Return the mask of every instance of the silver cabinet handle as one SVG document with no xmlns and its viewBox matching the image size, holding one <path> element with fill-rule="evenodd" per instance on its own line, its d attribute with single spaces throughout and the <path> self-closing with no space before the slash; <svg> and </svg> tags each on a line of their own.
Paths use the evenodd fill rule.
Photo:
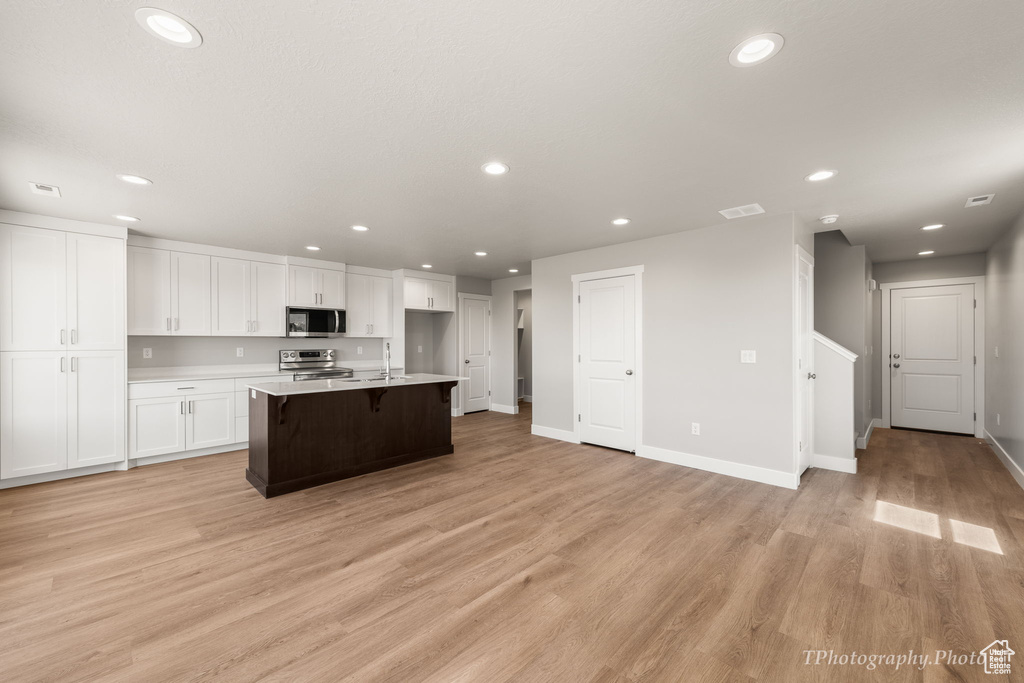
<svg viewBox="0 0 1024 683">
<path fill-rule="evenodd" d="M 77 366 L 77 357 L 71 357 L 71 361 L 70 365 L 71 371 L 72 373 L 76 372 Z"/>
<path fill-rule="evenodd" d="M 60 345 L 64 345 L 65 343 L 65 333 L 66 335 L 65 329 L 61 329 L 60 332 Z"/>
<path fill-rule="evenodd" d="M 75 344 L 77 344 L 77 331 L 76 329 L 72 329 L 70 333 L 70 343 L 74 345 Z"/>
<path fill-rule="evenodd" d="M 190 387 L 179 387 L 178 390 L 190 390 L 196 388 L 192 386 L 188 386 Z"/>
<path fill-rule="evenodd" d="M 66 360 L 64 356 L 63 355 L 60 359 L 60 370 L 62 373 L 65 372 L 65 368 Z"/>
<path fill-rule="evenodd" d="M 175 317 L 174 320 L 174 330 L 176 331 L 180 329 L 179 318 Z"/>
<path fill-rule="evenodd" d="M 372 323 L 369 325 L 370 329 L 370 333 L 372 336 L 373 332 L 374 326 Z"/>
<path fill-rule="evenodd" d="M 194 401 L 188 401 L 188 410 L 189 414 L 193 414 L 194 412 Z"/>
<path fill-rule="evenodd" d="M 185 413 L 185 401 L 181 401 L 180 404 L 180 414 L 184 415 Z"/>
<path fill-rule="evenodd" d="M 167 318 L 166 319 L 166 330 L 169 331 L 171 330 L 171 318 L 169 317 Z"/>
<path fill-rule="evenodd" d="M 251 321 L 246 320 L 246 332 L 249 333 L 251 332 Z"/>
<path fill-rule="evenodd" d="M 254 320 L 253 322 L 252 320 L 252 333 L 256 333 L 258 329 L 258 321 Z"/>
</svg>

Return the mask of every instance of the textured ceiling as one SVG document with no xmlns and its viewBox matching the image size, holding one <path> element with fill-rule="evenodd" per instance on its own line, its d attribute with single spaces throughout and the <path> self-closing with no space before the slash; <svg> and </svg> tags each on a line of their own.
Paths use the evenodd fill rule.
<svg viewBox="0 0 1024 683">
<path fill-rule="evenodd" d="M 927 246 L 942 255 L 984 250 L 1024 205 L 1024 55 L 1020 43 L 1024 4 L 1018 0 L 893 2 L 889 0 L 483 0 L 340 2 L 240 0 L 158 2 L 196 25 L 205 39 L 201 48 L 187 51 L 158 41 L 138 27 L 132 13 L 145 2 L 6 0 L 0 7 L 0 207 L 109 224 L 114 213 L 141 216 L 140 234 L 308 257 L 307 243 L 324 247 L 317 257 L 388 268 L 434 263 L 435 271 L 492 278 L 544 256 L 716 224 L 721 209 L 758 201 L 770 213 L 794 211 L 808 221 L 830 212 L 842 215 L 836 226 L 878 261 L 908 258 Z M 767 30 L 785 35 L 785 49 L 762 66 L 731 68 L 728 53 L 740 40 Z M 63 199 L 31 195 L 28 180 L 59 185 Z M 492 159 L 505 160 L 513 170 L 505 177 L 485 176 L 479 166 Z M 113 177 L 119 171 L 153 178 L 152 187 L 130 187 Z M 822 167 L 841 171 L 834 180 L 810 185 L 802 176 Z M 967 196 L 997 192 L 991 206 L 963 209 Z M 916 228 L 937 221 L 947 229 L 925 235 Z M 634 219 L 625 229 L 609 225 L 620 214 Z M 372 228 L 362 235 L 348 229 L 355 222 Z"/>
</svg>

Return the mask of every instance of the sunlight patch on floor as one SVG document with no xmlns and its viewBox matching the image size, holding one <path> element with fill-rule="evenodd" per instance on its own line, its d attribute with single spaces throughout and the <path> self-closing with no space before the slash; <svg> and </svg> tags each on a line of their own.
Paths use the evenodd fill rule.
<svg viewBox="0 0 1024 683">
<path fill-rule="evenodd" d="M 941 538 L 938 515 L 923 511 L 882 501 L 876 501 L 874 521 L 898 527 L 937 538 Z"/>
</svg>

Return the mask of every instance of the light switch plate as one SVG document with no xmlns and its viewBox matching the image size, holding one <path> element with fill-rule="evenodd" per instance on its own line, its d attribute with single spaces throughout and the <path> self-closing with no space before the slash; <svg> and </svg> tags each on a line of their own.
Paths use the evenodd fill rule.
<svg viewBox="0 0 1024 683">
<path fill-rule="evenodd" d="M 421 353 L 423 352 L 423 348 L 422 345 L 418 345 L 417 348 L 417 353 Z"/>
<path fill-rule="evenodd" d="M 695 422 L 691 424 L 691 434 L 694 435 L 700 435 L 700 424 Z"/>
<path fill-rule="evenodd" d="M 362 355 L 363 353 L 363 347 L 361 346 L 357 346 L 357 355 Z"/>
<path fill-rule="evenodd" d="M 999 358 L 999 348 L 1000 347 L 996 346 L 994 348 L 994 356 L 995 358 Z"/>
<path fill-rule="evenodd" d="M 150 359 L 153 357 L 152 348 L 143 348 L 143 358 L 146 359 Z"/>
<path fill-rule="evenodd" d="M 756 350 L 741 350 L 741 356 L 740 363 L 756 363 Z"/>
</svg>

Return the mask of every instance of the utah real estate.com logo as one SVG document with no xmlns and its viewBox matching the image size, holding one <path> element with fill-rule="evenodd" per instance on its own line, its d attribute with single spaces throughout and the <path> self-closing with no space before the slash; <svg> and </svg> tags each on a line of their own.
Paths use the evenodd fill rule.
<svg viewBox="0 0 1024 683">
<path fill-rule="evenodd" d="M 1016 653 L 1010 648 L 1007 640 L 996 640 L 980 652 L 983 658 L 984 670 L 985 674 L 1009 675 L 1011 671 L 1010 659 Z"/>
</svg>

